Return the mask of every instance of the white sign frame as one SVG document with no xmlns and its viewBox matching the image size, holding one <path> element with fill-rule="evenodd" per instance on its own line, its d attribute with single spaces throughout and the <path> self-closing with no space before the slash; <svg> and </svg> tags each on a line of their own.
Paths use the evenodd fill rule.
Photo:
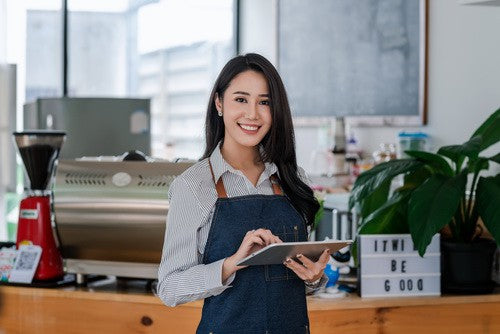
<svg viewBox="0 0 500 334">
<path fill-rule="evenodd" d="M 434 235 L 424 257 L 420 257 L 417 250 L 415 250 L 410 234 L 378 234 L 376 235 L 358 235 L 358 254 L 359 266 L 358 271 L 359 293 L 362 298 L 369 297 L 394 297 L 417 296 L 441 296 L 441 267 L 440 234 Z"/>
</svg>

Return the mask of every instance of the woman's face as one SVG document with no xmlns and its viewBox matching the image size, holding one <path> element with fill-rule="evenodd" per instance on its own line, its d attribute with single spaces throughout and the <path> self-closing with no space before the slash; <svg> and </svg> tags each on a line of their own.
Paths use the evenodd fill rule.
<svg viewBox="0 0 500 334">
<path fill-rule="evenodd" d="M 270 129 L 272 122 L 269 97 L 269 90 L 267 81 L 262 73 L 250 70 L 246 70 L 233 78 L 225 92 L 222 101 L 217 95 L 215 103 L 217 110 L 223 113 L 223 119 L 225 127 L 225 134 L 224 143 L 238 144 L 249 147 L 258 145 Z"/>
</svg>

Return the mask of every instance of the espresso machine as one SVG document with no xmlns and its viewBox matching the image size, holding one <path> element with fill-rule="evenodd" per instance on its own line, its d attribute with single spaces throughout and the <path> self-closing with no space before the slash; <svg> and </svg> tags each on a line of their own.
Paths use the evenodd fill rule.
<svg viewBox="0 0 500 334">
<path fill-rule="evenodd" d="M 25 197 L 20 203 L 16 245 L 18 249 L 21 245 L 39 245 L 42 249 L 41 258 L 34 276 L 34 280 L 44 281 L 57 279 L 63 277 L 63 265 L 61 255 L 57 247 L 52 228 L 51 199 L 51 190 L 47 188 L 50 183 L 54 166 L 65 138 L 65 132 L 59 131 L 26 131 L 24 132 L 14 132 L 13 136 L 30 182 L 30 187 L 25 190 Z"/>
<path fill-rule="evenodd" d="M 145 161 L 133 161 L 130 152 L 127 156 L 114 159 L 110 157 L 87 157 L 79 159 L 59 159 L 53 182 L 53 208 L 55 224 L 66 274 L 76 274 L 77 284 L 84 284 L 88 276 L 103 275 L 137 279 L 156 279 L 158 274 L 158 266 L 161 260 L 169 204 L 168 193 L 170 185 L 176 177 L 192 166 L 193 162 L 172 162 L 149 158 Z"/>
</svg>

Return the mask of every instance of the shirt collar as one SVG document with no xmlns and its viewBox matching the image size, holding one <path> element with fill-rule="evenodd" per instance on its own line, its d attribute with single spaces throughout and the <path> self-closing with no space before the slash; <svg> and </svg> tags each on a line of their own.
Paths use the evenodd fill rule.
<svg viewBox="0 0 500 334">
<path fill-rule="evenodd" d="M 215 179 L 217 182 L 224 173 L 229 172 L 236 174 L 241 175 L 241 172 L 233 168 L 223 157 L 221 153 L 220 148 L 222 141 L 217 144 L 217 146 L 212 153 L 209 158 L 211 164 Z M 274 163 L 264 162 L 265 168 L 263 173 L 266 177 L 264 178 L 270 178 L 268 177 L 277 172 L 277 167 Z M 261 145 L 259 149 L 262 154 L 263 150 Z"/>
</svg>

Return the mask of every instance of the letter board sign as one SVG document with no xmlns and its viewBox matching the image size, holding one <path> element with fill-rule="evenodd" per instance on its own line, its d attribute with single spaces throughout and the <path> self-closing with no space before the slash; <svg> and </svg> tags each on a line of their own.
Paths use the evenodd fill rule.
<svg viewBox="0 0 500 334">
<path fill-rule="evenodd" d="M 434 235 L 423 258 L 419 256 L 418 251 L 414 249 L 411 234 L 396 234 L 392 235 L 358 235 L 358 247 L 359 269 L 358 274 L 360 297 L 386 297 L 409 296 L 439 296 L 441 292 L 441 273 L 440 238 L 439 234 Z"/>
</svg>

